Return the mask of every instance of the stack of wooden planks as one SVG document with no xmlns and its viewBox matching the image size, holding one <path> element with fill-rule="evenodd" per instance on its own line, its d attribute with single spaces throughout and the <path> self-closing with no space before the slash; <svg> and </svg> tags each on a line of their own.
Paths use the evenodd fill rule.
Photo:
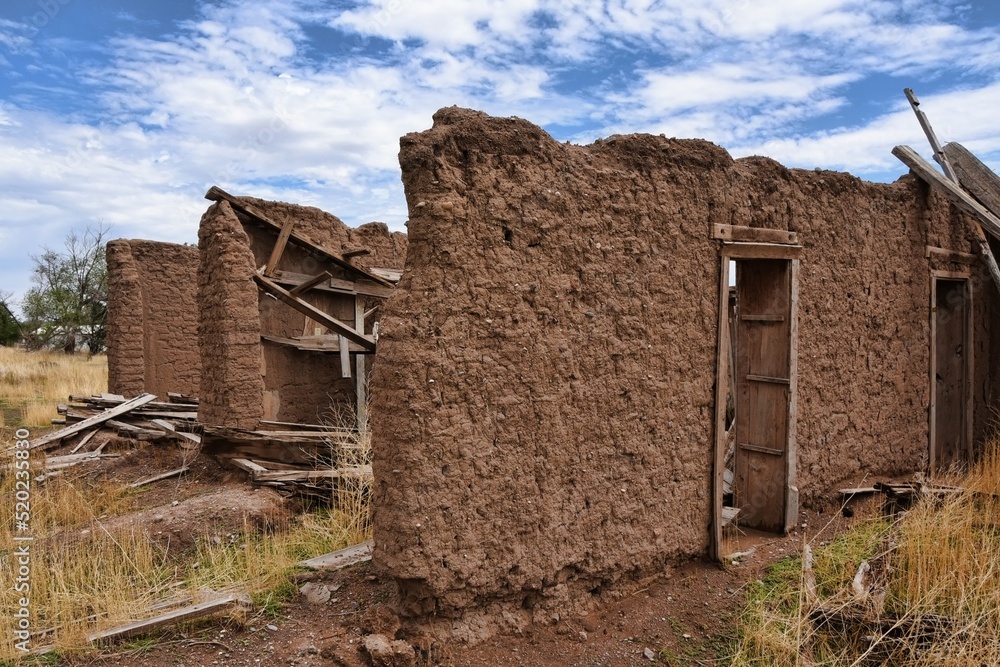
<svg viewBox="0 0 1000 667">
<path fill-rule="evenodd" d="M 298 495 L 329 499 L 333 490 L 346 481 L 364 487 L 371 481 L 371 467 L 367 460 L 357 431 L 316 425 L 263 421 L 258 431 L 206 426 L 204 432 L 207 453 L 247 473 L 253 485 L 272 487 L 284 495 Z"/>
</svg>

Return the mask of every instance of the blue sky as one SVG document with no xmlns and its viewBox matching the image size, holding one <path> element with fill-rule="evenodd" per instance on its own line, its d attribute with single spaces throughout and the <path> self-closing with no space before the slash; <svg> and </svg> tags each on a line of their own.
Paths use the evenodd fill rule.
<svg viewBox="0 0 1000 667">
<path fill-rule="evenodd" d="M 901 142 L 930 153 L 901 89 L 913 87 L 943 141 L 959 140 L 997 170 L 1000 154 L 1000 3 L 939 0 L 507 0 L 244 1 L 4 0 L 0 16 L 0 289 L 20 295 L 30 285 L 31 255 L 61 245 L 67 233 L 101 222 L 112 227 L 111 236 L 195 243 L 206 190 L 215 183 L 232 192 L 319 206 L 356 225 L 376 219 L 402 230 L 407 216 L 396 159 L 400 135 L 429 128 L 434 110 L 454 103 L 501 116 L 517 115 L 543 126 L 558 140 L 585 143 L 610 134 L 641 132 L 710 139 L 737 157 L 763 153 L 789 166 L 846 170 L 869 180 L 892 181 L 905 171 L 889 151 Z"/>
</svg>

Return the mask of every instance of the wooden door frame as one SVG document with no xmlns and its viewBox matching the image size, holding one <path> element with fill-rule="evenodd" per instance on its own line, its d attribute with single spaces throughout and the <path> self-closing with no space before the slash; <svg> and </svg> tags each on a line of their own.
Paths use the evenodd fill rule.
<svg viewBox="0 0 1000 667">
<path fill-rule="evenodd" d="M 723 488 L 725 467 L 726 433 L 726 402 L 730 389 L 729 376 L 730 370 L 729 289 L 731 260 L 782 259 L 790 262 L 789 385 L 785 488 L 785 512 L 784 529 L 787 534 L 797 522 L 799 495 L 797 480 L 797 450 L 796 437 L 797 403 L 798 281 L 802 246 L 766 243 L 724 243 L 719 253 L 720 271 L 717 336 L 716 393 L 715 397 L 714 444 L 710 546 L 710 558 L 721 563 L 724 557 L 722 551 Z"/>
<path fill-rule="evenodd" d="M 951 271 L 931 270 L 930 275 L 930 323 L 929 350 L 929 387 L 930 391 L 928 415 L 928 475 L 934 476 L 937 451 L 936 443 L 937 373 L 937 284 L 939 280 L 964 283 L 965 314 L 965 376 L 963 386 L 964 417 L 963 422 L 963 451 L 967 461 L 972 461 L 974 359 L 973 336 L 974 320 L 972 278 L 971 270 L 963 271 Z"/>
</svg>

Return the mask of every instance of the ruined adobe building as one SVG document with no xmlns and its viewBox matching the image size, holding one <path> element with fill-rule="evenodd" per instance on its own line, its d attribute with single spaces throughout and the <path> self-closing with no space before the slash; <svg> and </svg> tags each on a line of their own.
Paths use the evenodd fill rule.
<svg viewBox="0 0 1000 667">
<path fill-rule="evenodd" d="M 359 379 L 368 373 L 370 350 L 352 342 L 348 347 L 351 369 L 346 368 L 325 326 L 258 290 L 257 268 L 270 265 L 271 255 L 284 226 L 290 231 L 269 273 L 277 285 L 293 290 L 310 276 L 321 278 L 303 288 L 300 297 L 330 315 L 357 328 L 356 318 L 370 315 L 362 333 L 372 336 L 372 309 L 391 293 L 391 280 L 402 266 L 406 250 L 406 234 L 390 233 L 383 223 L 371 223 L 351 229 L 336 217 L 315 208 L 227 195 L 213 188 L 209 195 L 227 203 L 213 204 L 202 219 L 199 248 L 150 241 L 118 240 L 108 243 L 109 297 L 108 344 L 110 392 L 133 396 L 146 391 L 166 397 L 168 391 L 202 397 L 200 421 L 207 425 L 255 428 L 260 420 L 314 423 L 336 403 L 355 403 Z M 379 275 L 369 274 L 368 267 L 378 267 Z"/>
<path fill-rule="evenodd" d="M 378 361 L 372 376 L 376 565 L 398 580 L 403 614 L 441 622 L 454 634 L 474 639 L 489 623 L 469 611 L 486 609 L 509 626 L 583 607 L 610 584 L 655 571 L 669 562 L 719 549 L 724 504 L 731 504 L 744 524 L 780 532 L 795 521 L 799 504 L 817 502 L 839 483 L 922 470 L 961 458 L 982 438 L 995 404 L 997 294 L 974 256 L 966 217 L 912 175 L 891 184 L 868 183 L 841 172 L 790 170 L 765 157 L 735 160 L 711 142 L 621 135 L 586 146 L 562 145 L 526 121 L 452 108 L 436 113 L 432 129 L 402 138 L 400 160 L 410 215 L 406 272 L 381 315 Z M 725 494 L 724 466 L 731 457 L 734 497 Z M 730 291 L 737 306 L 730 332 Z"/>
<path fill-rule="evenodd" d="M 106 251 L 108 278 L 107 348 L 110 392 L 133 397 L 145 391 L 165 397 L 168 391 L 192 395 L 199 394 L 200 376 L 200 357 L 197 344 L 198 310 L 195 278 L 199 261 L 198 248 L 154 241 L 121 239 L 109 242 Z"/>
<path fill-rule="evenodd" d="M 214 187 L 207 196 L 215 201 L 202 218 L 199 234 L 201 260 L 198 272 L 199 342 L 202 366 L 200 420 L 209 425 L 255 429 L 262 420 L 314 424 L 324 421 L 335 404 L 349 404 L 358 414 L 365 412 L 365 379 L 375 347 L 372 312 L 392 291 L 386 270 L 401 268 L 406 249 L 406 234 L 390 233 L 383 223 L 371 223 L 355 229 L 319 209 L 244 197 L 233 197 Z"/>
</svg>

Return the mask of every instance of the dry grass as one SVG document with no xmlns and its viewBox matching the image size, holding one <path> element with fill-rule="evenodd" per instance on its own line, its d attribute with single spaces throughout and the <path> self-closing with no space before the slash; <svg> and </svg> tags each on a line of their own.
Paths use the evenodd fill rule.
<svg viewBox="0 0 1000 667">
<path fill-rule="evenodd" d="M 63 652 L 85 651 L 89 634 L 153 615 L 149 610 L 156 603 L 174 599 L 201 600 L 211 591 L 236 591 L 250 595 L 260 613 L 276 613 L 281 603 L 298 593 L 290 578 L 300 561 L 358 543 L 370 537 L 369 480 L 348 480 L 337 489 L 331 507 L 299 516 L 265 536 L 248 527 L 226 540 L 201 539 L 186 557 L 171 557 L 138 526 L 109 532 L 101 521 L 132 512 L 141 493 L 108 483 L 57 477 L 43 484 L 31 483 L 31 616 L 32 631 L 44 631 L 31 639 L 32 648 L 50 645 Z M 15 480 L 12 470 L 0 471 L 0 498 L 11 500 L 0 524 L 0 581 L 11 582 L 17 577 L 17 562 L 9 555 L 17 548 L 14 510 Z M 331 443 L 341 466 L 370 464 L 370 440 L 331 426 Z M 0 613 L 0 664 L 21 657 L 15 645 L 13 613 Z M 0 591 L 0 610 L 15 610 L 20 593 L 6 584 Z M 0 428 L 0 443 L 6 447 L 14 442 L 14 427 Z M 60 392 L 96 392 L 100 387 L 59 389 Z"/>
<path fill-rule="evenodd" d="M 941 500 L 928 499 L 891 523 L 875 519 L 862 524 L 824 548 L 817 549 L 812 570 L 816 578 L 817 600 L 807 600 L 802 559 L 780 561 L 750 592 L 740 628 L 740 638 L 732 664 L 738 667 L 749 665 L 896 665 L 939 666 L 1000 664 L 1000 457 L 995 449 L 959 481 L 966 491 Z M 871 564 L 864 596 L 854 595 L 851 584 L 863 560 Z M 815 609 L 833 610 L 833 622 L 816 623 Z"/>
<path fill-rule="evenodd" d="M 56 406 L 67 401 L 69 394 L 103 393 L 107 391 L 107 357 L 102 355 L 68 354 L 50 351 L 28 351 L 12 347 L 0 347 L 0 413 L 6 412 L 6 425 L 36 427 L 49 425 L 52 419 L 58 417 Z"/>
</svg>

